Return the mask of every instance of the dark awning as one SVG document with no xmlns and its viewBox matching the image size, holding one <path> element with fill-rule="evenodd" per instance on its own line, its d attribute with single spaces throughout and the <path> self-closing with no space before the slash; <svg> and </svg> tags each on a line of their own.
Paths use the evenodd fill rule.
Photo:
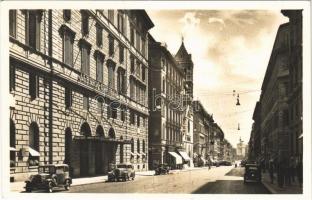
<svg viewBox="0 0 312 200">
<path fill-rule="evenodd" d="M 74 139 L 77 140 L 85 140 L 83 141 L 87 140 L 104 142 L 110 143 L 125 144 L 130 144 L 133 142 L 130 140 L 118 139 L 112 138 L 108 138 L 97 136 L 74 136 Z"/>
</svg>

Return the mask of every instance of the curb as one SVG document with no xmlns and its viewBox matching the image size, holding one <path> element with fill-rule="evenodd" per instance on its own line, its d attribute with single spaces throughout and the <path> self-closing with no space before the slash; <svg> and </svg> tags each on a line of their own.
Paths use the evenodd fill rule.
<svg viewBox="0 0 312 200">
<path fill-rule="evenodd" d="M 277 194 L 277 193 L 273 188 L 269 186 L 269 184 L 264 181 L 261 181 L 262 183 L 268 191 L 272 194 Z"/>
</svg>

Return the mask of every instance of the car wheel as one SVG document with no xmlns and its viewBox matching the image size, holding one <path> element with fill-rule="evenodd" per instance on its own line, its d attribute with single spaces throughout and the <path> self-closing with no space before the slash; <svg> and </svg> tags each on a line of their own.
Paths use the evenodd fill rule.
<svg viewBox="0 0 312 200">
<path fill-rule="evenodd" d="M 52 182 L 49 182 L 48 185 L 47 191 L 48 193 L 52 193 L 53 191 L 53 186 Z"/>
<path fill-rule="evenodd" d="M 29 187 L 26 187 L 26 192 L 31 192 L 33 190 Z"/>
<path fill-rule="evenodd" d="M 68 180 L 65 181 L 65 187 L 64 185 L 65 190 L 69 190 L 70 188 L 70 181 Z"/>
</svg>

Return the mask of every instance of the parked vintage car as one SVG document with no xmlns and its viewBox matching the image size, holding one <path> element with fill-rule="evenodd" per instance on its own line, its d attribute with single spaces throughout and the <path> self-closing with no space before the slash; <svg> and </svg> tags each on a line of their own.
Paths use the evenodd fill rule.
<svg viewBox="0 0 312 200">
<path fill-rule="evenodd" d="M 43 189 L 47 191 L 48 192 L 52 192 L 54 187 L 63 187 L 67 190 L 69 190 L 71 183 L 72 185 L 72 180 L 70 176 L 69 175 L 69 166 L 65 164 L 47 164 L 49 165 L 39 166 L 38 169 L 38 174 L 32 175 L 29 178 L 25 183 L 26 183 L 25 188 L 26 192 L 30 192 L 35 189 Z"/>
<path fill-rule="evenodd" d="M 165 164 L 159 164 L 155 170 L 155 175 L 168 174 L 169 172 L 169 166 L 168 165 L 164 163 Z"/>
<path fill-rule="evenodd" d="M 134 168 L 132 164 L 125 164 L 121 163 L 123 164 L 118 164 L 113 167 L 113 170 L 108 173 L 108 181 L 115 181 L 124 180 L 122 181 L 130 180 L 130 177 L 133 181 L 135 177 L 135 173 Z"/>
<path fill-rule="evenodd" d="M 223 160 L 221 161 L 219 161 L 219 165 L 222 166 L 230 166 L 233 164 L 229 161 Z"/>
<path fill-rule="evenodd" d="M 261 173 L 260 166 L 256 164 L 245 164 L 245 170 L 244 179 L 244 183 L 246 183 L 248 181 L 257 182 L 261 182 Z"/>
</svg>

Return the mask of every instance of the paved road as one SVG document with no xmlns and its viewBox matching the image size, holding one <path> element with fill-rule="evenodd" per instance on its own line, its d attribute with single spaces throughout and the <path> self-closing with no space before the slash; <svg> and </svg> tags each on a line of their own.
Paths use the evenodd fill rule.
<svg viewBox="0 0 312 200">
<path fill-rule="evenodd" d="M 134 181 L 122 182 L 105 182 L 71 187 L 69 192 L 74 193 L 80 192 L 89 193 L 169 193 L 204 194 L 208 193 L 215 194 L 267 194 L 268 192 L 262 184 L 244 184 L 242 176 L 243 172 L 243 168 L 234 168 L 231 166 L 221 166 L 223 167 L 213 168 L 209 171 L 207 168 L 189 171 L 183 171 L 173 174 L 157 176 L 137 176 Z"/>
</svg>

